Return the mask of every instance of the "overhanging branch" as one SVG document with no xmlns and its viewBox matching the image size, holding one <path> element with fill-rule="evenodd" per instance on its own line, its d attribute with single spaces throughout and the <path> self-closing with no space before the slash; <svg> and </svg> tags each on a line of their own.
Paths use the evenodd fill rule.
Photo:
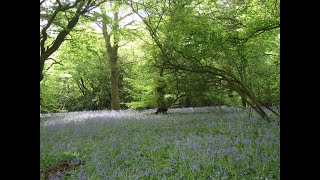
<svg viewBox="0 0 320 180">
<path fill-rule="evenodd" d="M 48 59 L 55 61 L 54 62 L 50 64 L 50 66 L 45 70 L 47 71 L 55 64 L 59 64 L 63 66 L 63 64 L 62 63 L 57 61 L 53 58 L 49 57 Z"/>
<path fill-rule="evenodd" d="M 236 37 L 231 37 L 231 42 L 236 43 L 245 43 L 250 39 L 258 36 L 268 31 L 275 29 L 280 28 L 280 24 L 274 24 L 272 25 L 271 25 L 263 27 L 258 28 L 254 31 L 250 33 L 247 37 L 242 38 Z"/>
</svg>

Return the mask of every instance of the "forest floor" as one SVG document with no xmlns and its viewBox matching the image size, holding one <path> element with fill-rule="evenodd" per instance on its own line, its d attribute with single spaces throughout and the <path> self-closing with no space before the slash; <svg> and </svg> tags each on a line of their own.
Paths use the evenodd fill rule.
<svg viewBox="0 0 320 180">
<path fill-rule="evenodd" d="M 170 109 L 166 115 L 155 115 L 153 109 L 143 111 L 123 110 L 117 112 L 109 110 L 43 114 L 40 115 L 40 171 L 41 179 L 181 179 L 280 179 L 280 126 L 276 117 L 272 117 L 273 122 L 266 122 L 255 114 L 250 114 L 248 109 L 225 107 L 220 108 L 210 107 L 200 108 L 180 108 Z"/>
</svg>

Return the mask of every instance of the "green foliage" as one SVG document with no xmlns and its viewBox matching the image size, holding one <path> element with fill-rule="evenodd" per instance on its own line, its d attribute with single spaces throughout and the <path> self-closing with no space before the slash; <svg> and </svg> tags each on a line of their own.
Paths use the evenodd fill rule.
<svg viewBox="0 0 320 180">
<path fill-rule="evenodd" d="M 139 109 L 149 107 L 156 107 L 157 103 L 156 101 L 157 99 L 155 88 L 157 83 L 156 79 L 153 78 L 158 76 L 154 73 L 152 73 L 155 69 L 154 67 L 150 65 L 150 61 L 146 60 L 147 57 L 144 57 L 145 61 L 134 65 L 131 69 L 132 70 L 131 76 L 128 76 L 124 78 L 124 80 L 129 86 L 125 88 L 132 100 L 131 102 L 127 102 L 126 105 L 130 108 L 135 109 Z M 139 69 L 144 69 L 143 71 L 139 71 Z"/>
<path fill-rule="evenodd" d="M 247 88 L 252 92 L 259 102 L 265 105 L 279 105 L 280 80 L 279 11 L 279 1 L 260 1 L 256 0 L 242 1 L 180 1 L 169 2 L 161 1 L 145 1 L 141 4 L 134 3 L 133 7 L 138 7 L 144 20 L 150 26 L 144 26 L 143 22 L 139 21 L 127 27 L 122 27 L 117 31 L 110 31 L 111 35 L 116 35 L 119 39 L 119 43 L 120 97 L 122 108 L 143 108 L 164 106 L 171 107 L 179 107 L 187 105 L 196 106 L 203 106 L 228 105 L 237 106 L 242 105 L 242 99 L 233 87 L 221 77 L 211 75 L 200 70 L 216 68 L 232 75 Z M 56 60 L 64 65 L 53 65 L 51 69 L 46 72 L 48 76 L 41 84 L 42 110 L 47 111 L 78 110 L 106 108 L 110 107 L 110 84 L 107 57 L 102 35 L 87 32 L 94 30 L 88 21 L 83 19 L 79 25 L 84 31 L 76 31 L 70 34 L 73 40 L 65 42 L 56 56 Z M 91 12 L 90 17 L 93 22 L 107 21 L 108 29 L 112 30 L 112 12 L 120 10 L 120 17 L 131 10 L 125 5 L 111 5 L 107 3 L 106 13 Z M 170 66 L 168 62 L 194 70 L 199 70 L 199 72 L 192 72 Z M 129 23 L 128 19 L 121 24 Z M 234 97 L 228 96 L 231 91 Z M 42 17 L 47 16 L 43 12 Z M 62 78 L 64 73 L 67 77 Z"/>
<path fill-rule="evenodd" d="M 250 89 L 251 89 L 260 101 L 270 105 L 279 102 L 279 77 L 279 46 L 279 14 L 275 13 L 277 6 L 276 1 L 272 1 L 264 4 L 257 1 L 250 1 L 243 3 L 236 1 L 222 1 L 211 4 L 214 6 L 209 7 L 210 1 L 199 10 L 197 5 L 184 3 L 177 3 L 173 5 L 170 18 L 163 25 L 163 32 L 172 43 L 169 43 L 175 51 L 170 54 L 176 61 L 189 67 L 203 69 L 212 67 L 219 68 L 227 72 L 232 74 Z M 229 87 L 219 83 L 211 83 L 202 78 L 205 84 L 216 89 L 225 89 Z M 239 104 L 239 98 L 224 98 L 226 104 Z M 203 87 L 202 92 L 206 92 L 207 88 Z M 188 4 L 188 8 L 180 9 L 181 6 L 185 7 Z M 212 93 L 218 93 L 215 89 Z M 197 76 L 195 72 L 192 76 Z M 183 57 L 180 52 L 184 53 Z M 180 10 L 174 11 L 178 8 Z"/>
<path fill-rule="evenodd" d="M 50 74 L 52 75 L 46 77 L 40 84 L 41 93 L 40 95 L 41 99 L 40 104 L 41 102 L 41 112 L 60 112 L 64 110 L 63 106 L 63 102 L 60 101 L 60 93 L 65 89 L 65 85 L 62 81 L 58 81 L 58 77 L 55 75 L 54 75 Z"/>
<path fill-rule="evenodd" d="M 99 40 L 97 36 L 89 32 L 84 32 L 80 33 L 74 32 L 72 34 L 73 39 L 65 43 L 59 51 L 56 59 L 62 62 L 62 65 L 55 65 L 46 73 L 50 75 L 44 79 L 41 88 L 43 103 L 43 109 L 47 111 L 56 111 L 57 109 L 61 109 L 71 111 L 84 110 L 103 109 L 109 106 L 108 102 L 110 98 L 109 72 L 108 69 L 107 58 L 105 55 L 101 40 Z"/>
</svg>

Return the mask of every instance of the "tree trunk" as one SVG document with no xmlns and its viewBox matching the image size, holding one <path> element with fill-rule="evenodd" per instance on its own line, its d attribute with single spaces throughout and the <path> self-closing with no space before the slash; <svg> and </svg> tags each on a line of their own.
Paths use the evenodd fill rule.
<svg viewBox="0 0 320 180">
<path fill-rule="evenodd" d="M 40 83 L 43 79 L 43 65 L 40 64 Z"/>
<path fill-rule="evenodd" d="M 78 0 L 71 3 L 64 4 L 62 5 L 58 0 L 59 6 L 55 7 L 53 12 L 48 19 L 46 26 L 41 30 L 40 35 L 40 82 L 42 81 L 43 77 L 44 62 L 56 51 L 58 50 L 61 45 L 64 41 L 66 36 L 70 33 L 77 24 L 81 16 L 86 13 L 90 11 L 94 8 L 99 6 L 106 1 L 102 0 L 103 1 L 91 1 Z M 47 46 L 48 41 L 48 30 L 60 16 L 58 16 L 59 13 L 63 13 L 67 12 L 68 9 L 73 9 L 71 14 L 68 14 L 72 16 L 61 20 L 61 22 L 64 22 L 64 20 L 67 20 L 67 24 L 58 34 L 51 45 Z M 40 2 L 40 10 L 45 10 L 45 6 L 41 8 L 41 4 L 45 1 Z"/>
<path fill-rule="evenodd" d="M 154 113 L 156 114 L 160 113 L 164 114 L 168 112 L 167 111 L 168 109 L 164 100 L 164 93 L 165 95 L 164 87 L 157 87 L 157 93 L 158 95 L 157 99 L 158 97 L 157 102 L 157 107 L 158 107 L 156 112 Z"/>
<path fill-rule="evenodd" d="M 76 25 L 78 22 L 81 14 L 77 13 L 76 14 L 68 23 L 67 28 L 60 32 L 58 34 L 54 41 L 54 42 L 51 46 L 46 48 L 45 46 L 45 42 L 48 36 L 45 28 L 41 32 L 43 37 L 41 41 L 40 42 L 40 82 L 41 82 L 43 78 L 43 74 L 44 64 L 47 59 L 56 51 L 58 50 L 61 45 L 64 41 L 66 36 L 67 36 Z"/>
<path fill-rule="evenodd" d="M 163 77 L 164 69 L 164 65 L 160 68 L 160 72 L 159 75 L 160 79 L 158 83 L 159 83 L 157 88 L 156 86 L 156 91 L 158 96 L 157 97 L 157 107 L 158 107 L 156 112 L 154 113 L 156 114 L 160 114 L 158 113 L 165 114 L 166 114 L 168 109 L 167 104 L 166 105 L 164 97 L 165 95 L 165 86 L 166 86 L 165 82 L 160 78 Z"/>
<path fill-rule="evenodd" d="M 242 96 L 241 98 L 242 106 L 245 107 L 246 107 L 246 102 L 244 98 Z"/>
<path fill-rule="evenodd" d="M 208 73 L 214 76 L 218 76 L 222 79 L 228 81 L 229 84 L 232 80 L 233 82 L 232 86 L 231 84 L 231 89 L 235 91 L 245 100 L 247 104 L 253 108 L 262 118 L 268 121 L 270 121 L 270 119 L 266 113 L 262 108 L 261 105 L 254 96 L 252 92 L 242 83 L 234 76 L 231 74 L 223 70 L 213 67 L 208 68 L 200 67 L 199 68 L 195 67 L 190 67 L 177 63 L 177 61 L 172 61 L 173 57 L 167 52 L 166 51 L 163 45 L 160 41 L 158 36 L 157 35 L 156 30 L 157 32 L 157 27 L 153 28 L 150 22 L 140 14 L 139 13 L 137 9 L 132 6 L 132 3 L 130 6 L 135 13 L 142 19 L 144 23 L 147 27 L 150 35 L 160 50 L 162 54 L 164 61 L 164 63 L 168 63 L 166 68 L 182 70 L 199 73 Z M 197 62 L 201 62 L 200 61 L 193 57 L 189 57 L 187 56 L 182 52 L 178 50 L 172 46 L 171 49 L 178 53 L 184 58 L 188 60 L 197 60 Z M 245 40 L 245 41 L 249 39 L 249 38 Z"/>
<path fill-rule="evenodd" d="M 99 100 L 98 98 L 99 104 L 99 109 L 102 110 L 105 108 L 105 97 L 104 99 L 103 95 L 100 95 L 98 96 Z"/>
<path fill-rule="evenodd" d="M 156 114 L 160 114 L 158 113 L 163 114 L 167 114 L 168 108 L 164 108 L 158 107 L 156 112 L 154 113 Z"/>
<path fill-rule="evenodd" d="M 111 72 L 110 76 L 111 86 L 111 109 L 114 110 L 120 110 L 120 105 L 119 88 L 119 73 L 117 63 L 117 50 L 114 55 L 113 53 L 110 58 L 109 56 L 109 64 Z"/>
<path fill-rule="evenodd" d="M 43 79 L 43 74 L 44 64 L 46 57 L 44 60 L 44 58 L 40 56 L 40 83 Z"/>
<path fill-rule="evenodd" d="M 234 86 L 235 90 L 241 97 L 246 103 L 247 104 L 251 107 L 264 119 L 268 121 L 270 121 L 270 119 L 269 117 L 264 110 L 263 110 L 261 105 L 254 96 L 246 87 L 242 85 L 242 83 L 238 81 L 237 83 L 238 84 Z"/>
<path fill-rule="evenodd" d="M 189 96 L 186 96 L 185 98 L 184 107 L 191 107 L 191 101 Z"/>
<path fill-rule="evenodd" d="M 113 35 L 113 46 L 111 43 L 111 33 L 108 32 L 106 21 L 108 20 L 104 19 L 102 26 L 103 35 L 105 40 L 108 57 L 108 61 L 110 69 L 111 93 L 111 109 L 114 110 L 120 110 L 120 106 L 119 87 L 119 75 L 118 56 L 118 44 L 119 40 L 117 36 L 118 35 Z M 112 30 L 110 31 L 118 32 L 119 30 L 119 20 L 117 11 L 114 15 L 114 19 L 113 20 L 114 22 L 112 26 Z"/>
</svg>

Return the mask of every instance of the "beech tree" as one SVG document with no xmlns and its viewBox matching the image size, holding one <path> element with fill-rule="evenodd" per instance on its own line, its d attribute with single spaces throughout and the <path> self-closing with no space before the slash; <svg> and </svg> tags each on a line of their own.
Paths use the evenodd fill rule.
<svg viewBox="0 0 320 180">
<path fill-rule="evenodd" d="M 82 24 L 87 30 L 79 32 L 74 31 L 69 34 L 74 38 L 70 41 L 66 41 L 57 52 L 55 56 L 56 59 L 62 63 L 58 66 L 52 66 L 50 59 L 46 65 L 44 71 L 45 76 L 46 76 L 40 84 L 42 101 L 41 106 L 43 112 L 58 111 L 73 111 L 103 109 L 110 108 L 110 94 L 111 89 L 110 84 L 108 63 L 106 62 L 107 56 L 105 53 L 104 41 L 95 32 L 95 28 L 88 26 L 89 24 Z"/>
<path fill-rule="evenodd" d="M 171 69 L 188 71 L 196 73 L 204 73 L 216 78 L 220 79 L 220 84 L 233 91 L 237 92 L 242 98 L 243 102 L 250 106 L 263 118 L 268 120 L 268 116 L 262 107 L 262 105 L 253 92 L 246 84 L 242 83 L 234 73 L 224 68 L 222 62 L 226 62 L 229 52 L 234 50 L 239 44 L 243 44 L 256 37 L 264 33 L 280 27 L 277 2 L 273 1 L 274 4 L 270 3 L 276 8 L 270 10 L 270 4 L 266 4 L 255 1 L 251 1 L 244 3 L 238 3 L 235 1 L 209 1 L 205 3 L 208 9 L 202 8 L 200 12 L 197 7 L 206 1 L 201 1 L 197 2 L 193 1 L 158 1 L 154 3 L 143 1 L 131 1 L 130 5 L 133 10 L 143 21 L 148 31 L 154 42 L 161 51 L 167 69 Z M 162 36 L 166 36 L 166 41 L 170 39 L 170 48 L 165 48 Z M 262 19 L 253 19 L 253 13 L 258 13 L 266 17 Z M 167 26 L 172 31 L 161 31 L 161 26 Z M 240 24 L 239 27 L 233 28 L 234 22 Z M 238 15 L 235 17 L 247 17 L 242 19 L 233 18 L 233 15 Z M 240 12 L 242 14 L 233 14 L 231 11 Z M 264 7 L 268 7 L 266 11 L 262 11 Z M 214 53 L 201 53 L 206 51 Z M 156 4 L 157 8 L 153 8 Z"/>
<path fill-rule="evenodd" d="M 227 105 L 252 108 L 263 118 L 268 120 L 270 115 L 280 116 L 280 111 L 273 106 L 279 106 L 280 73 L 279 69 L 280 59 L 279 39 L 280 40 L 279 0 L 269 0 L 265 1 L 255 0 L 240 1 L 234 0 L 140 0 L 118 1 L 114 0 L 99 4 L 99 8 L 82 15 L 84 21 L 77 21 L 78 26 L 74 26 L 73 31 L 63 38 L 72 40 L 57 50 L 57 55 L 48 57 L 50 63 L 48 68 L 54 71 L 64 69 L 51 65 L 58 63 L 79 68 L 71 75 L 75 81 L 64 81 L 73 85 L 64 86 L 57 82 L 51 84 L 59 84 L 60 89 L 67 88 L 78 88 L 82 94 L 88 94 L 84 105 L 77 107 L 84 109 L 99 108 L 88 101 L 100 103 L 99 109 L 108 108 L 116 110 L 123 108 L 157 108 L 156 113 L 166 113 L 169 107 L 178 107 Z M 60 32 L 64 31 L 63 27 L 67 26 L 78 5 L 60 13 L 47 31 L 46 45 L 55 44 Z M 85 31 L 90 27 L 100 26 L 87 39 L 96 39 L 98 43 L 88 40 L 84 43 L 77 43 L 71 39 L 82 37 L 72 34 L 81 34 L 80 29 Z M 55 3 L 52 8 L 40 16 L 47 17 L 54 14 L 54 7 L 59 7 L 59 3 Z M 61 63 L 66 59 L 74 59 L 73 63 Z M 46 86 L 47 96 L 52 96 L 54 89 L 49 93 L 48 86 Z M 59 77 L 52 77 L 49 81 L 59 81 Z M 98 94 L 102 95 L 99 101 L 95 98 Z M 80 101 L 69 100 L 77 105 Z M 105 62 L 98 65 L 102 57 Z M 79 44 L 70 49 L 71 44 Z M 86 51 L 86 47 L 90 47 L 90 51 Z M 273 114 L 268 113 L 266 109 L 270 110 Z M 71 95 L 62 97 L 70 98 Z M 55 37 L 53 31 L 57 31 Z M 51 102 L 55 102 L 53 97 Z"/>
<path fill-rule="evenodd" d="M 133 14 L 133 12 L 128 11 L 128 7 L 120 1 L 111 1 L 104 4 L 99 8 L 102 14 L 96 13 L 97 18 L 96 21 L 97 25 L 101 28 L 105 42 L 106 50 L 108 56 L 108 60 L 110 71 L 111 93 L 111 109 L 116 110 L 120 110 L 119 74 L 119 60 L 118 49 L 132 39 L 127 37 L 129 32 L 134 33 L 133 30 L 128 29 L 127 27 L 133 24 L 135 20 L 128 21 L 127 18 Z"/>
<path fill-rule="evenodd" d="M 56 60 L 50 57 L 54 52 L 56 52 L 61 45 L 65 40 L 69 34 L 75 27 L 79 21 L 80 17 L 91 11 L 106 0 L 74 0 L 76 1 L 68 0 L 41 0 L 40 3 L 40 83 L 43 78 L 43 72 L 45 61 L 49 59 L 53 60 L 58 63 Z"/>
</svg>

